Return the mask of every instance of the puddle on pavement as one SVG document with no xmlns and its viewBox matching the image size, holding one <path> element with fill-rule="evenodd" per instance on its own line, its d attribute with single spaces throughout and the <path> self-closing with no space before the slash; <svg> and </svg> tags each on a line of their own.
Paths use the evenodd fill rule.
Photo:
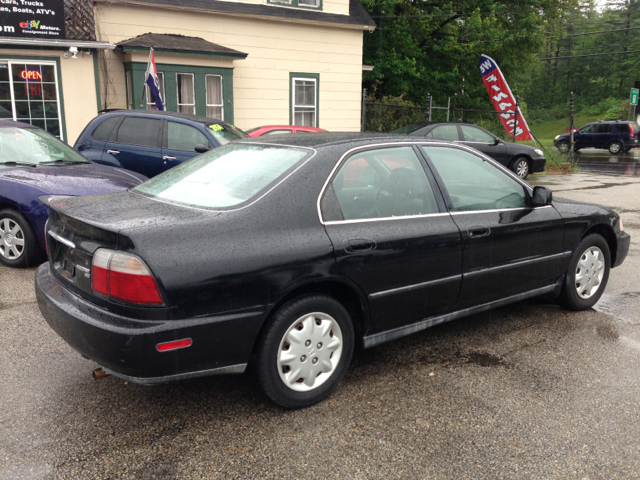
<svg viewBox="0 0 640 480">
<path fill-rule="evenodd" d="M 510 365 L 505 362 L 504 359 L 498 356 L 487 353 L 473 352 L 468 354 L 464 355 L 468 361 L 465 363 L 472 363 L 480 366 L 487 367 L 503 366 L 507 368 L 511 368 Z"/>
<path fill-rule="evenodd" d="M 606 155 L 604 152 L 590 151 L 585 153 L 581 152 L 576 155 L 577 168 L 579 172 L 621 176 L 640 176 L 640 164 L 634 154 L 612 155 Z"/>
<path fill-rule="evenodd" d="M 610 325 L 598 325 L 596 328 L 597 335 L 603 338 L 610 340 L 618 340 L 619 336 L 618 332 Z"/>
<path fill-rule="evenodd" d="M 603 294 L 600 300 L 591 308 L 600 313 L 604 313 L 623 321 L 627 323 L 638 324 L 638 319 L 635 315 L 634 318 L 626 318 L 621 315 L 621 311 L 628 310 L 633 303 L 637 303 L 637 299 L 640 298 L 640 292 L 626 292 L 618 295 Z"/>
</svg>

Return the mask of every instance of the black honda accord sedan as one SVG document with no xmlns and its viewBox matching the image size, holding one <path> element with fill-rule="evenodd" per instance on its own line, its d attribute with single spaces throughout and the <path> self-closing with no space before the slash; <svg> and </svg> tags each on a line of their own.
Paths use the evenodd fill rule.
<svg viewBox="0 0 640 480">
<path fill-rule="evenodd" d="M 277 404 L 291 408 L 308 406 L 326 397 L 338 384 L 349 365 L 356 342 L 368 348 L 450 320 L 542 294 L 554 294 L 571 309 L 589 309 L 603 293 L 611 268 L 622 264 L 631 243 L 617 213 L 603 207 L 553 198 L 548 188 L 530 186 L 500 164 L 465 145 L 396 136 L 321 134 L 311 136 L 291 135 L 235 142 L 208 152 L 127 191 L 96 196 L 48 198 L 50 217 L 46 228 L 49 260 L 36 271 L 36 290 L 40 308 L 48 324 L 75 349 L 117 376 L 139 383 L 156 383 L 220 373 L 241 373 L 252 362 L 261 389 Z"/>
</svg>

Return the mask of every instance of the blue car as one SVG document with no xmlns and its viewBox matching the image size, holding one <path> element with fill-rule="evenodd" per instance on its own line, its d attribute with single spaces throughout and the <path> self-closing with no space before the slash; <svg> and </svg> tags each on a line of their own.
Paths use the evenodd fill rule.
<svg viewBox="0 0 640 480">
<path fill-rule="evenodd" d="M 75 142 L 74 148 L 90 161 L 137 172 L 151 178 L 187 160 L 218 146 L 246 137 L 245 133 L 228 123 L 211 118 L 173 112 L 145 110 L 117 110 L 101 114 L 90 122 Z"/>
<path fill-rule="evenodd" d="M 51 194 L 75 196 L 119 191 L 129 189 L 147 180 L 144 176 L 130 171 L 97 165 L 88 161 L 68 146 L 45 131 L 28 124 L 10 121 L 0 121 L 0 263 L 10 267 L 25 267 L 34 265 L 45 256 L 45 224 L 48 218 L 48 209 L 38 197 Z"/>
</svg>

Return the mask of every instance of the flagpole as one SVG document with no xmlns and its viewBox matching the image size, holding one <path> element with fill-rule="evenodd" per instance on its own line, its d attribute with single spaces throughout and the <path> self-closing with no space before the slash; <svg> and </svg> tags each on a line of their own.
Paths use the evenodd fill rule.
<svg viewBox="0 0 640 480">
<path fill-rule="evenodd" d="M 153 50 L 153 47 L 150 47 L 150 51 L 147 66 L 145 71 L 143 84 L 142 95 L 140 105 L 141 108 L 143 108 L 144 98 L 145 100 L 146 87 L 146 83 L 148 76 L 149 66 L 151 63 L 152 54 Z"/>
</svg>

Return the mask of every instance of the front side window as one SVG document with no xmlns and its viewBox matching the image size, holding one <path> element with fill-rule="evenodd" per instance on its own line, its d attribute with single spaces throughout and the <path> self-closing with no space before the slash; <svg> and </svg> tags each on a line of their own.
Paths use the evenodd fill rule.
<svg viewBox="0 0 640 480">
<path fill-rule="evenodd" d="M 206 85 L 206 116 L 214 119 L 224 120 L 222 77 L 221 75 L 206 75 L 205 79 Z"/>
<path fill-rule="evenodd" d="M 471 142 L 490 143 L 494 143 L 495 139 L 491 135 L 484 131 L 478 128 L 466 125 L 462 125 L 460 126 L 465 141 Z"/>
<path fill-rule="evenodd" d="M 146 110 L 157 110 L 156 101 L 155 97 L 145 82 L 146 102 L 147 103 Z M 159 89 L 159 93 L 164 106 L 166 111 L 166 101 L 164 85 L 164 72 L 158 72 Z"/>
<path fill-rule="evenodd" d="M 521 208 L 527 207 L 527 196 L 524 186 L 494 165 L 480 157 L 461 149 L 446 147 L 420 146 L 431 161 L 442 179 L 453 204 L 453 211 L 470 211 Z"/>
<path fill-rule="evenodd" d="M 292 111 L 293 125 L 317 127 L 317 80 L 314 78 L 300 78 L 292 77 Z"/>
<path fill-rule="evenodd" d="M 593 124 L 589 125 L 588 125 L 580 129 L 579 132 L 584 134 L 593 133 L 596 131 L 597 125 Z"/>
<path fill-rule="evenodd" d="M 429 132 L 426 136 L 429 138 L 439 139 L 449 141 L 458 141 L 459 139 L 457 127 L 456 125 L 442 125 L 436 127 Z"/>
<path fill-rule="evenodd" d="M 209 141 L 203 133 L 191 126 L 177 122 L 169 121 L 167 124 L 167 148 L 171 150 L 175 150 L 191 152 L 195 152 L 195 147 L 197 144 L 201 144 L 205 146 L 209 146 Z"/>
<path fill-rule="evenodd" d="M 194 206 L 217 208 L 225 208 L 237 206 L 260 196 L 273 187 L 311 155 L 311 151 L 304 149 L 236 144 L 231 144 L 210 151 L 181 164 L 136 187 L 134 191 L 161 199 Z"/>
<path fill-rule="evenodd" d="M 194 75 L 189 73 L 177 73 L 177 100 L 178 112 L 189 114 L 195 114 L 195 104 L 194 81 Z"/>
<path fill-rule="evenodd" d="M 137 117 L 125 117 L 118 129 L 116 143 L 151 147 L 160 148 L 160 136 L 162 120 Z"/>
<path fill-rule="evenodd" d="M 335 216 L 322 214 L 324 221 L 386 218 L 437 213 L 438 209 L 433 190 L 426 174 L 418 158 L 411 147 L 395 147 L 374 150 L 355 154 L 345 161 L 331 182 L 331 188 L 325 196 L 327 205 L 333 201 L 327 195 L 336 196 L 341 215 Z M 327 212 L 332 209 L 322 209 Z"/>
</svg>

